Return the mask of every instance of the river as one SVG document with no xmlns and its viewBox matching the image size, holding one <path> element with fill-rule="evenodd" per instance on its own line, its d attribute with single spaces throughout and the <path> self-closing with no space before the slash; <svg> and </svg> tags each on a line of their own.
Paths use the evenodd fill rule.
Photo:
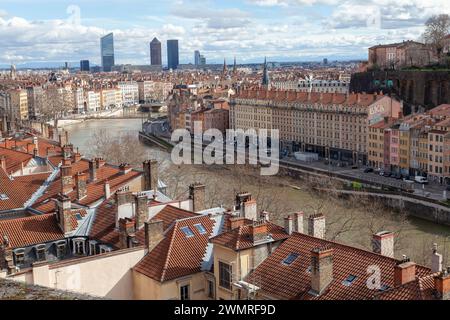
<svg viewBox="0 0 450 320">
<path fill-rule="evenodd" d="M 332 235 L 333 240 L 364 248 L 370 249 L 370 233 L 383 230 L 397 231 L 396 246 L 396 257 L 400 258 L 404 253 L 418 263 L 429 265 L 433 243 L 438 243 L 440 253 L 444 254 L 444 263 L 450 262 L 450 227 L 440 225 L 412 217 L 406 217 L 400 214 L 380 212 L 372 209 L 367 210 L 371 205 L 365 207 L 356 200 L 351 203 L 338 199 L 332 199 L 312 193 L 301 181 L 283 177 L 274 177 L 259 179 L 246 176 L 246 168 L 237 173 L 229 169 L 198 166 L 190 166 L 187 174 L 180 171 L 166 181 L 171 184 L 176 184 L 178 188 L 182 189 L 195 180 L 203 181 L 207 186 L 212 205 L 223 204 L 229 206 L 232 201 L 234 193 L 238 191 L 249 191 L 256 195 L 259 207 L 275 212 L 290 212 L 302 210 L 306 213 L 311 213 L 316 210 L 322 211 L 327 216 L 327 236 Z M 124 133 L 132 133 L 137 135 L 142 123 L 142 119 L 109 119 L 107 120 L 91 120 L 67 126 L 63 128 L 69 132 L 70 142 L 85 155 L 90 157 L 89 145 L 93 134 L 100 130 L 107 130 L 112 136 L 118 136 Z M 168 154 L 152 147 L 144 146 L 149 154 L 163 155 L 164 161 L 170 159 Z M 284 223 L 282 213 L 270 219 L 280 224 Z M 181 170 L 179 166 L 173 166 L 170 170 L 174 171 Z M 292 184 L 299 188 L 291 188 Z"/>
</svg>

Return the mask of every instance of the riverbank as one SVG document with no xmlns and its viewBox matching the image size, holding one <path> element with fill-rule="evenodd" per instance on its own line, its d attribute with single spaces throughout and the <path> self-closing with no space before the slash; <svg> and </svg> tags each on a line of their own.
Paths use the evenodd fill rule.
<svg viewBox="0 0 450 320">
<path fill-rule="evenodd" d="M 94 120 L 98 120 L 95 118 L 110 118 L 119 117 L 124 115 L 124 109 L 122 108 L 117 108 L 119 109 L 108 110 L 92 113 L 81 115 L 73 115 L 70 117 L 58 120 L 58 128 L 64 128 L 72 125 L 81 123 L 85 121 Z M 49 121 L 48 124 L 53 124 L 53 121 Z"/>
</svg>

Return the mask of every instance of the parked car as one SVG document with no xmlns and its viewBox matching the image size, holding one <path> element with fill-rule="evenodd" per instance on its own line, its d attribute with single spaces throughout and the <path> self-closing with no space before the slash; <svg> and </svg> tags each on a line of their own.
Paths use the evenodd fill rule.
<svg viewBox="0 0 450 320">
<path fill-rule="evenodd" d="M 393 176 L 395 179 L 401 180 L 402 179 L 402 175 L 398 173 Z"/>
<path fill-rule="evenodd" d="M 367 173 L 374 172 L 374 169 L 372 168 L 366 168 L 364 171 L 364 173 Z"/>
<path fill-rule="evenodd" d="M 380 172 L 379 170 L 379 175 L 382 176 L 384 176 L 385 172 L 381 170 Z"/>
<path fill-rule="evenodd" d="M 358 165 L 352 165 L 352 169 L 358 169 L 359 168 Z"/>
<path fill-rule="evenodd" d="M 385 177 L 390 177 L 391 175 L 391 173 L 389 172 L 384 172 L 383 175 Z"/>
<path fill-rule="evenodd" d="M 428 184 L 428 181 L 426 177 L 420 176 L 415 176 L 415 177 L 414 181 L 421 184 Z"/>
</svg>

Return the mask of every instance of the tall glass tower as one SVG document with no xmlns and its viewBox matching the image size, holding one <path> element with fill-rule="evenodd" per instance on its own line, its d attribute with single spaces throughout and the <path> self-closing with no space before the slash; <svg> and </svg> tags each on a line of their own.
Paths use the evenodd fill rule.
<svg viewBox="0 0 450 320">
<path fill-rule="evenodd" d="M 167 48 L 168 64 L 168 68 L 173 70 L 177 69 L 177 68 L 179 64 L 179 53 L 178 40 L 167 40 Z"/>
<path fill-rule="evenodd" d="M 114 58 L 114 44 L 113 33 L 111 33 L 101 38 L 101 57 L 102 67 L 104 72 L 110 72 L 115 63 Z"/>
<path fill-rule="evenodd" d="M 150 45 L 150 49 L 151 65 L 161 66 L 162 64 L 161 43 L 156 37 L 151 41 Z"/>
</svg>

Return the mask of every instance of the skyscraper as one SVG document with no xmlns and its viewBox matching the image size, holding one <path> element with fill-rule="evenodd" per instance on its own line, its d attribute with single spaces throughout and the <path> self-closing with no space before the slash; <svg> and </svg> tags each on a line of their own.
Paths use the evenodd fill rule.
<svg viewBox="0 0 450 320">
<path fill-rule="evenodd" d="M 89 60 L 81 60 L 80 63 L 80 71 L 83 72 L 89 72 L 90 70 L 90 64 Z"/>
<path fill-rule="evenodd" d="M 102 67 L 104 72 L 110 72 L 115 64 L 114 57 L 114 44 L 113 33 L 111 33 L 101 38 L 101 57 Z"/>
<path fill-rule="evenodd" d="M 151 65 L 158 66 L 162 65 L 162 56 L 161 43 L 156 37 L 151 41 L 150 45 L 150 49 Z"/>
<path fill-rule="evenodd" d="M 167 40 L 167 50 L 168 64 L 168 68 L 173 70 L 177 69 L 177 68 L 179 64 L 179 53 L 178 40 Z"/>
<path fill-rule="evenodd" d="M 201 57 L 200 51 L 196 50 L 194 56 L 195 62 L 195 66 L 196 66 L 200 65 L 200 61 Z"/>
</svg>

